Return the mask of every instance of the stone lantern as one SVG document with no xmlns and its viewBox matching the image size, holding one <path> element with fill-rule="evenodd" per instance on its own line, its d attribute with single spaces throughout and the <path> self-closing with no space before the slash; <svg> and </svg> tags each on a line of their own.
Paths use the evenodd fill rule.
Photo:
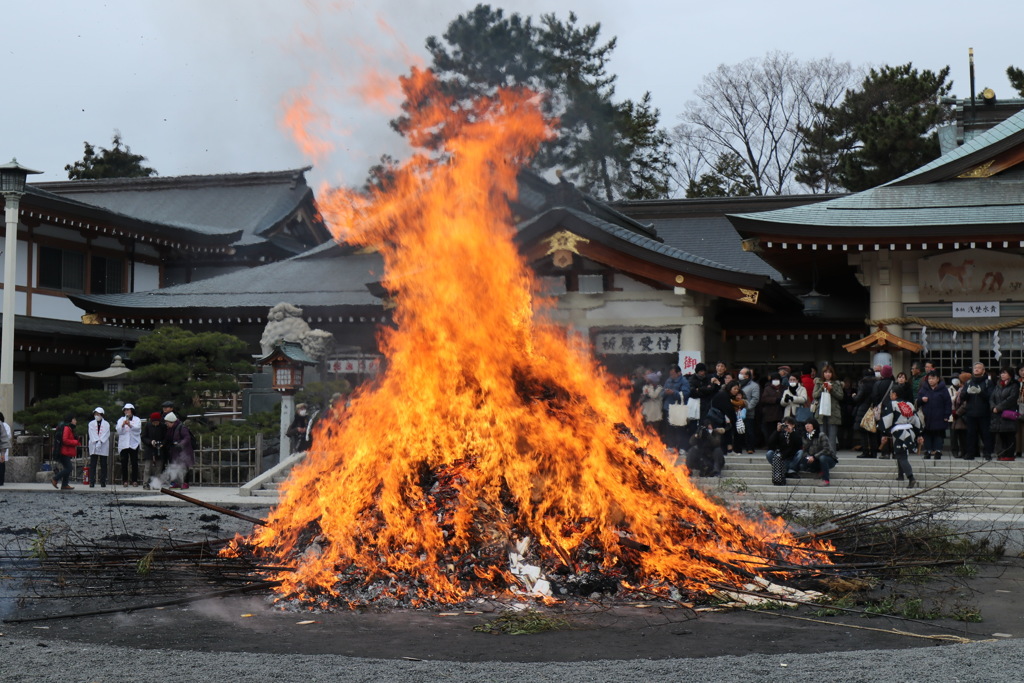
<svg viewBox="0 0 1024 683">
<path fill-rule="evenodd" d="M 316 361 L 303 351 L 301 344 L 294 342 L 282 342 L 275 345 L 269 354 L 256 361 L 259 366 L 270 366 L 272 371 L 272 388 L 282 394 L 280 431 L 279 462 L 290 456 L 290 443 L 286 433 L 294 417 L 294 394 L 303 384 L 304 367 L 315 365 Z"/>
</svg>

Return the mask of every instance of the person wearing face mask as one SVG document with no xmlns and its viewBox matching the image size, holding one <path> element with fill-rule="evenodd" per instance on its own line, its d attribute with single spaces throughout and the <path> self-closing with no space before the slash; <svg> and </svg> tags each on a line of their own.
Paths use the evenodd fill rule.
<svg viewBox="0 0 1024 683">
<path fill-rule="evenodd" d="M 769 380 L 760 393 L 759 404 L 760 423 L 763 442 L 767 444 L 769 440 L 777 430 L 777 426 L 782 418 L 781 398 L 782 394 L 781 377 L 776 373 L 771 375 Z"/>
<path fill-rule="evenodd" d="M 93 412 L 93 420 L 87 424 L 88 440 L 88 447 L 90 458 L 90 470 L 91 474 L 90 488 L 94 487 L 98 478 L 101 488 L 106 486 L 108 471 L 108 462 L 111 444 L 110 439 L 111 426 L 104 418 L 104 409 L 97 406 Z"/>
<path fill-rule="evenodd" d="M 808 393 L 800 381 L 800 379 L 794 375 L 790 375 L 788 379 L 788 383 L 784 388 L 782 393 L 781 404 L 784 409 L 784 417 L 791 417 L 796 418 L 797 409 L 808 404 Z"/>
<path fill-rule="evenodd" d="M 309 422 L 308 407 L 306 403 L 300 403 L 295 406 L 296 410 L 294 418 L 286 433 L 291 441 L 291 452 L 293 453 L 307 450 L 307 434 Z"/>
<path fill-rule="evenodd" d="M 116 423 L 117 447 L 119 451 L 122 477 L 122 485 L 140 486 L 138 458 L 142 427 L 141 419 L 134 414 L 134 405 L 126 402 L 123 408 L 123 415 Z"/>
</svg>

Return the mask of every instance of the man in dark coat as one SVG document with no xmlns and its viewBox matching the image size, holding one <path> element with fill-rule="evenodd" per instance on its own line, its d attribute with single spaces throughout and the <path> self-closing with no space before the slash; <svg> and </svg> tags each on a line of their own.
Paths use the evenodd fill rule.
<svg viewBox="0 0 1024 683">
<path fill-rule="evenodd" d="M 963 396 L 965 396 L 966 410 L 964 417 L 967 428 L 967 460 L 974 460 L 978 454 L 978 443 L 979 435 L 982 441 L 984 458 L 991 461 L 994 450 L 993 436 L 990 427 L 991 416 L 990 399 L 994 386 L 986 371 L 984 364 L 976 363 L 973 368 L 972 376 L 963 389 Z"/>
<path fill-rule="evenodd" d="M 721 383 L 716 377 L 708 376 L 707 367 L 704 363 L 698 363 L 695 367 L 694 374 L 690 376 L 690 390 L 689 395 L 691 398 L 695 397 L 700 399 L 700 419 L 701 421 L 706 417 L 711 406 L 711 398 L 720 390 Z"/>
<path fill-rule="evenodd" d="M 776 430 L 768 437 L 766 459 L 772 465 L 775 455 L 781 455 L 787 464 L 787 476 L 797 476 L 799 463 L 802 455 L 801 451 L 803 436 L 796 428 L 797 424 L 796 420 L 790 416 L 777 423 Z"/>
<path fill-rule="evenodd" d="M 690 439 L 691 446 L 686 455 L 686 464 L 691 473 L 701 476 L 720 476 L 725 462 L 724 454 L 721 444 L 724 429 L 716 426 L 710 419 L 705 418 L 701 422 L 700 427 Z"/>
</svg>

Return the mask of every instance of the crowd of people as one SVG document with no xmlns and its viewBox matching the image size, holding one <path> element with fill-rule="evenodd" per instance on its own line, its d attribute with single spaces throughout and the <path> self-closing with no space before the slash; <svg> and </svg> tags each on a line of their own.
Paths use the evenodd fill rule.
<svg viewBox="0 0 1024 683">
<path fill-rule="evenodd" d="M 659 434 L 667 450 L 695 476 L 721 476 L 728 454 L 764 450 L 776 485 L 810 471 L 820 479 L 820 484 L 827 487 L 840 450 L 860 451 L 856 458 L 890 457 L 897 462 L 897 479 L 913 489 L 917 484 L 909 457 L 915 454 L 927 459 L 941 459 L 946 449 L 953 458 L 1012 461 L 1022 456 L 1024 444 L 1024 366 L 990 373 L 982 362 L 945 380 L 929 361 L 913 362 L 909 376 L 885 364 L 865 369 L 861 378 L 840 380 L 833 365 L 805 365 L 798 374 L 785 364 L 768 376 L 757 379 L 749 366 L 734 372 L 721 360 L 712 371 L 700 362 L 685 376 L 678 365 L 672 366 L 663 382 L 661 373 L 638 367 L 635 375 L 634 396 L 645 422 Z"/>
<path fill-rule="evenodd" d="M 80 446 L 87 446 L 89 461 L 89 487 L 106 487 L 109 473 L 108 463 L 114 446 L 119 457 L 122 485 L 151 489 L 168 485 L 172 488 L 189 489 L 189 473 L 195 458 L 192 435 L 186 423 L 177 416 L 173 402 L 165 401 L 159 411 L 151 413 L 145 422 L 138 416 L 133 403 L 125 403 L 113 429 L 102 407 L 96 407 L 82 434 L 75 413 L 68 413 L 55 429 L 52 458 L 55 463 L 51 485 L 61 490 L 74 490 L 69 481 L 73 470 L 72 459 L 76 457 Z"/>
</svg>

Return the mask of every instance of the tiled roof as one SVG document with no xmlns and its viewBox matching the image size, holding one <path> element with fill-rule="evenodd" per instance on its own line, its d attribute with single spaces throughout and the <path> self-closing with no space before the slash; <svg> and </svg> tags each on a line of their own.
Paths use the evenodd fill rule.
<svg viewBox="0 0 1024 683">
<path fill-rule="evenodd" d="M 39 183 L 37 187 L 66 198 L 72 197 L 86 204 L 101 207 L 124 215 L 212 234 L 221 233 L 227 229 L 244 229 L 237 246 L 260 243 L 264 234 L 290 215 L 311 192 L 304 179 L 306 168 L 278 172 L 70 181 Z"/>
<path fill-rule="evenodd" d="M 1024 110 L 946 154 L 914 171 L 881 186 L 825 202 L 753 214 L 731 214 L 744 227 L 766 224 L 845 229 L 903 229 L 944 227 L 943 234 L 978 226 L 1016 226 L 1024 222 L 1024 169 L 1019 165 L 987 178 L 957 178 L 960 173 L 1004 151 L 1024 146 Z M 878 237 L 867 232 L 866 237 Z"/>
<path fill-rule="evenodd" d="M 94 222 L 101 225 L 117 226 L 136 234 L 165 239 L 175 239 L 182 242 L 204 245 L 228 245 L 237 241 L 242 235 L 242 231 L 233 227 L 210 227 L 201 229 L 175 221 L 159 221 L 132 215 L 51 192 L 41 187 L 26 184 L 26 193 L 22 203 L 22 212 L 44 217 L 53 214 L 66 218 L 70 215 L 75 222 Z"/>
<path fill-rule="evenodd" d="M 15 315 L 15 328 L 18 335 L 65 335 L 69 337 L 86 338 L 117 341 L 136 341 L 144 335 L 145 331 L 107 325 L 93 325 L 80 322 L 28 316 Z"/>
<path fill-rule="evenodd" d="M 632 243 L 650 251 L 683 261 L 711 268 L 736 272 L 748 273 L 749 271 L 722 264 L 655 240 L 576 209 L 566 209 L 566 211 L 616 237 Z"/>
<path fill-rule="evenodd" d="M 768 223 L 843 228 L 904 228 L 953 225 L 962 226 L 1024 223 L 1024 170 L 1013 169 L 994 177 L 982 179 L 960 179 L 920 185 L 885 185 L 830 201 L 775 211 L 738 216 L 751 221 Z"/>
<path fill-rule="evenodd" d="M 886 184 L 887 185 L 900 185 L 940 168 L 967 159 L 973 155 L 1016 135 L 1024 132 L 1024 111 L 1020 111 L 1007 119 L 986 131 L 977 134 L 963 144 L 929 163 Z"/>
<path fill-rule="evenodd" d="M 666 244 L 720 264 L 724 267 L 748 273 L 762 275 L 781 281 L 783 276 L 754 253 L 742 250 L 742 239 L 727 218 L 723 215 L 698 217 L 653 219 L 652 224 Z"/>
<path fill-rule="evenodd" d="M 378 281 L 383 270 L 383 261 L 379 254 L 356 254 L 339 252 L 341 248 L 332 243 L 330 247 L 321 247 L 300 256 L 191 283 L 146 292 L 100 295 L 69 295 L 70 300 L 85 310 L 119 311 L 132 310 L 144 316 L 147 311 L 156 312 L 173 309 L 268 309 L 284 301 L 301 307 L 380 306 L 382 301 L 370 293 L 366 284 Z"/>
</svg>

